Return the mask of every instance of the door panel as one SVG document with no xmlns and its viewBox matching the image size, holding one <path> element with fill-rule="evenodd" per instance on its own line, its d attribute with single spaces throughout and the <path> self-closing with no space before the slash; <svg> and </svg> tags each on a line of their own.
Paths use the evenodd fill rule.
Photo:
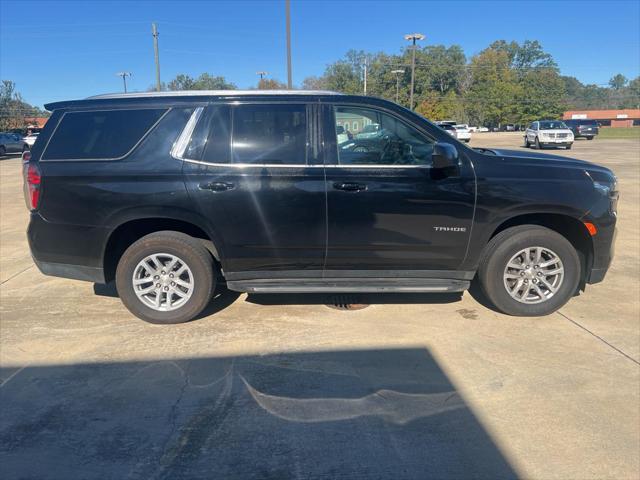
<svg viewBox="0 0 640 480">
<path fill-rule="evenodd" d="M 434 141 L 397 117 L 387 118 L 388 112 L 378 113 L 362 112 L 365 125 L 373 125 L 353 133 L 353 146 L 334 137 L 326 139 L 325 145 L 336 146 L 335 165 L 326 165 L 328 232 L 327 257 L 325 275 L 330 275 L 329 270 L 381 270 L 392 276 L 392 271 L 423 270 L 454 270 L 461 264 L 465 255 L 472 222 L 475 192 L 473 171 L 462 156 L 458 173 L 445 175 L 442 171 L 431 168 L 431 154 Z M 326 108 L 325 113 L 333 118 L 324 119 L 325 131 L 335 135 L 335 119 L 341 122 L 359 113 L 357 109 L 336 107 L 335 112 Z"/>
<path fill-rule="evenodd" d="M 313 161 L 307 150 L 308 126 L 315 122 L 305 105 L 260 105 L 212 106 L 199 122 L 193 135 L 194 145 L 205 144 L 201 161 L 184 161 L 183 171 L 188 191 L 224 243 L 220 247 L 224 272 L 274 271 L 286 277 L 289 270 L 308 270 L 310 276 L 320 276 L 325 257 L 326 233 L 326 200 L 323 166 L 307 164 Z M 199 142 L 202 136 L 197 129 L 206 123 L 209 134 L 206 142 Z"/>
</svg>

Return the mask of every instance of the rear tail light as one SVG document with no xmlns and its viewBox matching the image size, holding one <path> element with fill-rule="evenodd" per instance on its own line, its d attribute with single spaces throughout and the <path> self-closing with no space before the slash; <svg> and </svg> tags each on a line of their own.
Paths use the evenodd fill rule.
<svg viewBox="0 0 640 480">
<path fill-rule="evenodd" d="M 23 157 L 24 187 L 25 201 L 28 209 L 33 210 L 37 209 L 39 203 L 41 188 L 41 173 L 37 164 L 29 162 L 31 156 L 30 152 L 24 152 Z"/>
</svg>

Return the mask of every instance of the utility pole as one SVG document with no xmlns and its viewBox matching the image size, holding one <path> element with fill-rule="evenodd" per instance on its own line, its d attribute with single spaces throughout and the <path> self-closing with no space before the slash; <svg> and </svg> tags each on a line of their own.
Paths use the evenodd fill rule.
<svg viewBox="0 0 640 480">
<path fill-rule="evenodd" d="M 404 39 L 412 41 L 412 57 L 411 76 L 410 99 L 410 103 L 409 107 L 412 111 L 414 107 L 414 92 L 415 70 L 415 66 L 416 42 L 418 40 L 422 40 L 426 37 L 422 34 L 418 33 L 414 33 L 405 35 Z"/>
<path fill-rule="evenodd" d="M 123 80 L 124 86 L 124 93 L 127 93 L 127 88 L 126 77 L 129 76 L 129 78 L 132 74 L 129 72 L 123 72 L 125 71 L 116 73 L 117 76 L 121 76 Z"/>
<path fill-rule="evenodd" d="M 265 76 L 269 73 L 265 71 L 259 71 L 255 73 L 260 76 L 260 80 L 262 80 L 264 76 Z"/>
<path fill-rule="evenodd" d="M 364 61 L 364 95 L 367 95 L 367 84 L 368 64 L 368 58 L 365 54 Z"/>
<path fill-rule="evenodd" d="M 154 45 L 154 50 L 156 73 L 156 90 L 161 92 L 160 70 L 159 55 L 158 42 L 158 38 L 159 34 L 157 30 L 157 25 L 154 21 L 152 24 L 152 33 Z"/>
<path fill-rule="evenodd" d="M 288 89 L 292 89 L 292 78 L 291 55 L 291 38 L 290 15 L 290 0 L 285 0 L 286 18 L 286 32 L 287 54 L 287 81 Z"/>
<path fill-rule="evenodd" d="M 399 104 L 399 83 L 400 75 L 405 73 L 405 70 L 401 69 L 397 69 L 399 70 L 394 70 L 390 73 L 392 73 L 396 75 L 396 103 Z"/>
</svg>

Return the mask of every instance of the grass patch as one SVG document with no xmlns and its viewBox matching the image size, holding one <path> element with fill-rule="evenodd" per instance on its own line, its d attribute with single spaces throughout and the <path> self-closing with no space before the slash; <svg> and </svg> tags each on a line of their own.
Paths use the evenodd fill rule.
<svg viewBox="0 0 640 480">
<path fill-rule="evenodd" d="M 640 127 L 606 128 L 600 128 L 598 138 L 609 139 L 640 139 Z"/>
</svg>

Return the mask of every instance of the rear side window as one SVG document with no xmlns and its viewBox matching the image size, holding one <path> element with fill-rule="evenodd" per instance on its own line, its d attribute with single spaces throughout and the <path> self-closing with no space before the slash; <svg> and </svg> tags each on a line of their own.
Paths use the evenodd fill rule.
<svg viewBox="0 0 640 480">
<path fill-rule="evenodd" d="M 233 163 L 252 164 L 306 164 L 306 144 L 307 130 L 305 105 L 287 104 L 271 104 L 269 105 L 241 105 L 233 108 L 232 153 Z"/>
<path fill-rule="evenodd" d="M 231 107 L 224 105 L 208 107 L 205 113 L 195 128 L 184 153 L 182 157 L 188 159 L 202 160 L 209 163 L 230 163 L 230 143 L 231 129 L 230 125 L 231 111 Z"/>
<path fill-rule="evenodd" d="M 114 110 L 75 112 L 66 112 L 62 118 L 43 154 L 43 160 L 59 160 L 116 159 L 124 156 L 138 143 L 167 110 L 165 109 L 136 109 L 134 110 Z"/>
</svg>

